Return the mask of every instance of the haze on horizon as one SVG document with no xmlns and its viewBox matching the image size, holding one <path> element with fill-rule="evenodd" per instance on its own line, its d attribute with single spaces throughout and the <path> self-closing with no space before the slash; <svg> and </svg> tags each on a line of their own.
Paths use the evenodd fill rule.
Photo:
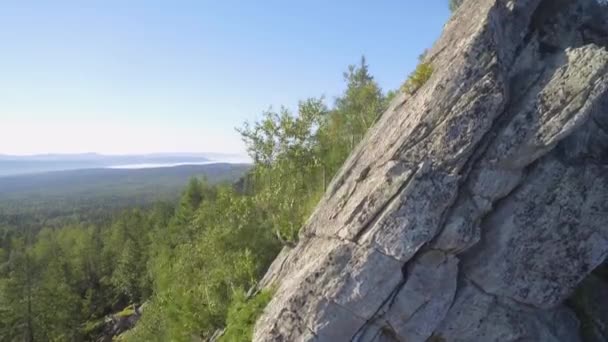
<svg viewBox="0 0 608 342">
<path fill-rule="evenodd" d="M 251 2 L 173 1 L 162 4 L 139 0 L 127 2 L 116 0 L 83 2 L 65 1 L 40 3 L 4 1 L 0 13 L 0 75 L 0 154 L 23 155 L 54 153 L 79 153 L 128 154 L 194 152 L 244 153 L 244 147 L 235 128 L 247 120 L 254 120 L 270 106 L 294 108 L 299 100 L 324 95 L 329 105 L 343 89 L 342 71 L 365 55 L 372 73 L 384 90 L 396 89 L 415 66 L 420 52 L 431 45 L 440 32 L 449 12 L 444 0 L 417 2 L 388 1 L 381 5 L 362 1 L 337 1 L 330 4 L 317 0 L 299 4 L 270 1 L 260 4 Z"/>
</svg>

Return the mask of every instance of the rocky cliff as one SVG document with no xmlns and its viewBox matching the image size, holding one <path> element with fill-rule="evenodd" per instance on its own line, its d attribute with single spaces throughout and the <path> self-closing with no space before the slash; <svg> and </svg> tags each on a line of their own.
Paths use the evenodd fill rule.
<svg viewBox="0 0 608 342">
<path fill-rule="evenodd" d="M 416 93 L 398 97 L 347 161 L 303 229 L 297 246 L 283 250 L 263 280 L 263 286 L 273 287 L 276 294 L 255 326 L 255 341 L 578 341 L 580 320 L 564 303 L 577 287 L 608 256 L 608 8 L 594 0 L 465 0 L 445 27 L 443 35 L 428 52 L 424 62 L 433 65 L 433 75 Z"/>
</svg>

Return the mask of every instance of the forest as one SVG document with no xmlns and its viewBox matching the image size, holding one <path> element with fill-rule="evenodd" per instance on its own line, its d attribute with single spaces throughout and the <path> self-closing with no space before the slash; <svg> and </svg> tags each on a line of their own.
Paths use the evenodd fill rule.
<svg viewBox="0 0 608 342">
<path fill-rule="evenodd" d="M 0 226 L 11 226 L 24 227 L 36 231 L 42 228 L 57 228 L 71 224 L 104 224 L 111 220 L 113 215 L 129 207 L 146 208 L 158 202 L 175 202 L 191 177 L 203 177 L 211 183 L 232 182 L 239 178 L 250 168 L 250 164 L 213 163 L 215 164 L 135 169 L 106 169 L 102 168 L 45 172 L 40 173 L 9 176 L 0 176 Z"/>
<path fill-rule="evenodd" d="M 283 108 L 265 111 L 260 121 L 245 123 L 239 130 L 254 164 L 238 182 L 211 183 L 203 178 L 192 178 L 177 201 L 159 202 L 142 208 L 128 208 L 105 221 L 87 220 L 84 212 L 80 222 L 69 222 L 51 227 L 30 227 L 27 222 L 4 222 L 0 230 L 0 340 L 47 341 L 99 340 L 103 338 L 105 318 L 112 313 L 131 314 L 135 308 L 141 308 L 141 317 L 133 329 L 113 338 L 122 341 L 184 341 L 209 339 L 216 331 L 223 330 L 222 341 L 249 341 L 255 319 L 272 295 L 271 291 L 250 293 L 281 248 L 297 241 L 300 228 L 349 154 L 387 107 L 395 92 L 383 92 L 371 75 L 364 57 L 358 64 L 349 66 L 344 74 L 345 86 L 344 92 L 329 105 L 324 97 L 301 100 L 295 113 Z M 414 82 L 424 82 L 432 70 L 425 65 L 421 79 Z"/>
</svg>

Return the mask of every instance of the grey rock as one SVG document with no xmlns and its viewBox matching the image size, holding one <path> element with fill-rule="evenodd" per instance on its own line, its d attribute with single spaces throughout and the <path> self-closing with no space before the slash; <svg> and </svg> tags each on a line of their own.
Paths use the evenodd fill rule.
<svg viewBox="0 0 608 342">
<path fill-rule="evenodd" d="M 134 310 L 132 314 L 125 315 L 124 310 L 119 313 L 107 315 L 104 319 L 104 324 L 100 327 L 101 329 L 95 337 L 93 335 L 95 341 L 103 342 L 115 340 L 121 334 L 133 328 L 142 315 L 143 310 L 147 304 L 146 302 L 140 306 L 132 306 L 133 310 Z"/>
<path fill-rule="evenodd" d="M 537 310 L 532 307 L 516 303 L 484 292 L 470 281 L 463 280 L 455 300 L 442 324 L 433 335 L 436 340 L 453 341 L 486 341 L 490 342 L 525 341 L 579 341 L 578 332 L 578 320 L 565 306 L 549 310 Z"/>
<path fill-rule="evenodd" d="M 596 342 L 604 341 L 608 340 L 608 305 L 608 281 L 593 273 L 585 279 L 577 289 L 573 295 L 568 301 L 569 306 L 573 309 L 579 318 L 581 325 L 580 329 L 581 335 L 585 341 Z"/>
<path fill-rule="evenodd" d="M 442 36 L 424 58 L 436 70 L 426 84 L 413 94 L 399 94 L 352 154 L 301 231 L 298 245 L 283 249 L 260 284 L 275 288 L 275 295 L 254 328 L 254 341 L 579 341 L 579 324 L 575 315 L 563 304 L 580 282 L 608 256 L 608 50 L 608 9 L 593 0 L 465 0 L 446 25 Z"/>
<path fill-rule="evenodd" d="M 599 167 L 591 164 L 568 165 L 551 154 L 542 160 L 530 170 L 519 188 L 498 204 L 482 223 L 483 243 L 464 255 L 464 268 L 467 275 L 487 291 L 538 307 L 551 308 L 564 301 L 582 279 L 606 258 L 608 239 L 608 176 Z"/>
<path fill-rule="evenodd" d="M 395 298 L 384 318 L 393 329 L 400 340 L 411 341 L 425 341 L 434 331 L 442 321 L 451 305 L 457 288 L 458 261 L 454 256 L 438 251 L 429 251 L 419 257 L 410 265 L 411 269 L 407 273 L 407 280 Z"/>
</svg>

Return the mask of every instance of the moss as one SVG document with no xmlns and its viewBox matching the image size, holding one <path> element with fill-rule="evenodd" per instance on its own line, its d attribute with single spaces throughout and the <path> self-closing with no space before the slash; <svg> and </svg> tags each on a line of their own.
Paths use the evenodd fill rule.
<svg viewBox="0 0 608 342">
<path fill-rule="evenodd" d="M 426 341 L 429 342 L 444 342 L 446 341 L 445 338 L 440 335 L 434 334 Z"/>
<path fill-rule="evenodd" d="M 105 321 L 104 318 L 85 322 L 82 326 L 81 330 L 84 336 L 90 336 L 98 333 L 102 331 L 105 325 Z"/>
<path fill-rule="evenodd" d="M 84 323 L 81 327 L 81 331 L 83 335 L 88 337 L 92 340 L 94 340 L 94 337 L 102 333 L 107 323 L 105 318 L 101 318 L 94 320 L 90 320 Z M 129 317 L 135 314 L 135 305 L 129 305 L 119 312 L 112 315 L 115 317 L 122 318 Z"/>
<path fill-rule="evenodd" d="M 121 311 L 115 314 L 115 316 L 122 318 L 131 316 L 135 314 L 135 310 L 134 305 L 129 305 Z"/>
<path fill-rule="evenodd" d="M 411 95 L 415 93 L 419 89 L 427 82 L 433 73 L 433 66 L 429 63 L 421 62 L 411 74 L 402 86 L 402 90 L 406 93 Z"/>
<path fill-rule="evenodd" d="M 254 325 L 268 303 L 271 300 L 273 291 L 269 290 L 265 290 L 247 300 L 245 293 L 241 291 L 236 294 L 229 308 L 227 319 L 227 325 L 224 333 L 219 340 L 221 342 L 240 342 L 251 341 L 252 339 Z"/>
</svg>

